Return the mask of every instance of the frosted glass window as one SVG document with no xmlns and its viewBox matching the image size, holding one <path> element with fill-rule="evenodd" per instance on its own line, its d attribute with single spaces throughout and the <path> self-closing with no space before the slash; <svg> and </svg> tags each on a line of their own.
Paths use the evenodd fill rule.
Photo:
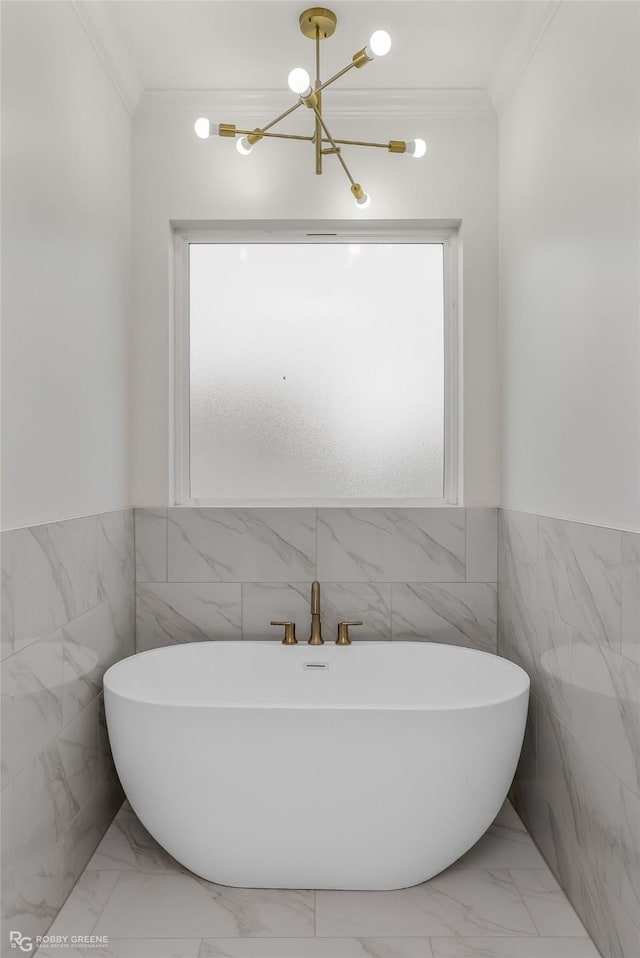
<svg viewBox="0 0 640 958">
<path fill-rule="evenodd" d="M 439 243 L 399 243 L 249 244 L 191 243 L 190 248 L 190 494 L 193 499 L 243 498 L 314 499 L 442 498 L 444 457 L 444 356 L 443 245 Z"/>
</svg>

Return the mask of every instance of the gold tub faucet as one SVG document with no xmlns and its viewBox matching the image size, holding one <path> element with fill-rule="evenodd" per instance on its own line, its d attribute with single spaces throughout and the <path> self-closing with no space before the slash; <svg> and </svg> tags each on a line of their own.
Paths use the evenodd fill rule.
<svg viewBox="0 0 640 958">
<path fill-rule="evenodd" d="M 320 645 L 324 644 L 321 632 L 320 605 L 320 583 L 316 580 L 312 582 L 311 591 L 311 631 L 308 644 L 313 645 Z"/>
</svg>

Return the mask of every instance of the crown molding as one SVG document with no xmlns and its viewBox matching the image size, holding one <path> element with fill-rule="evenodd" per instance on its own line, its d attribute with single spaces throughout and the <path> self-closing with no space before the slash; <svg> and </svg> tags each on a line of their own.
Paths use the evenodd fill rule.
<svg viewBox="0 0 640 958">
<path fill-rule="evenodd" d="M 102 0 L 70 0 L 72 8 L 86 32 L 111 81 L 128 113 L 133 116 L 143 92 L 143 85 L 116 26 L 106 5 Z"/>
<path fill-rule="evenodd" d="M 560 0 L 548 0 L 526 5 L 488 83 L 488 92 L 496 112 L 500 115 L 517 86 L 527 66 L 561 5 Z"/>
<path fill-rule="evenodd" d="M 423 117 L 451 118 L 467 115 L 495 115 L 488 91 L 479 89 L 377 90 L 333 90 L 323 100 L 323 114 L 328 117 L 343 117 L 352 119 L 374 117 L 384 118 Z M 136 112 L 137 116 L 156 116 L 176 114 L 207 115 L 215 122 L 235 122 L 240 118 L 249 118 L 256 122 L 269 120 L 292 105 L 292 94 L 285 90 L 249 91 L 228 90 L 202 91 L 161 91 L 147 90 L 142 94 Z"/>
</svg>

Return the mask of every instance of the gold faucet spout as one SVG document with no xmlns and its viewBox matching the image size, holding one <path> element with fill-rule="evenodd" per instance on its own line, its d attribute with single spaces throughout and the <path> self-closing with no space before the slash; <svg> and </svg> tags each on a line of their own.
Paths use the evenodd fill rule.
<svg viewBox="0 0 640 958">
<path fill-rule="evenodd" d="M 311 591 L 311 615 L 320 614 L 320 585 L 317 580 L 312 582 Z"/>
<path fill-rule="evenodd" d="M 308 644 L 313 645 L 320 645 L 324 643 L 321 632 L 320 605 L 320 585 L 317 580 L 312 583 L 311 592 L 311 632 Z"/>
</svg>

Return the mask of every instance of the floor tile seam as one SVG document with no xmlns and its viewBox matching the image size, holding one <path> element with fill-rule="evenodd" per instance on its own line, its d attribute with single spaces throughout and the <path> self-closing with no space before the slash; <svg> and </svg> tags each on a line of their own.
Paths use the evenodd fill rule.
<svg viewBox="0 0 640 958">
<path fill-rule="evenodd" d="M 529 917 L 531 922 L 537 933 L 537 937 L 543 937 L 539 927 L 534 918 L 532 913 L 528 907 L 524 896 L 512 872 L 517 869 L 508 868 L 507 870 L 516 891 L 521 901 L 526 913 Z M 546 872 L 550 869 L 546 868 L 538 870 Z"/>
<path fill-rule="evenodd" d="M 118 876 L 113 884 L 109 893 L 104 903 L 92 925 L 89 934 L 94 934 L 96 927 L 101 919 L 120 881 L 122 874 L 121 870 L 117 872 Z"/>
</svg>

